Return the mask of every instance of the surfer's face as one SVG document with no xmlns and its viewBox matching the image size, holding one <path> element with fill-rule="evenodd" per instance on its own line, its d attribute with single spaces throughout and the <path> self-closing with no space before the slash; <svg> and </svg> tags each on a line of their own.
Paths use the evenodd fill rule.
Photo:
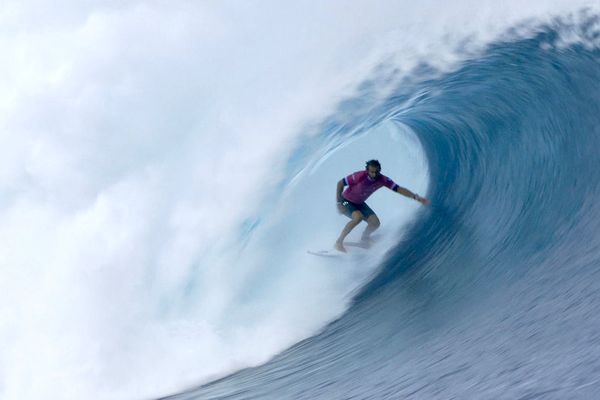
<svg viewBox="0 0 600 400">
<path fill-rule="evenodd" d="M 378 167 L 368 166 L 367 170 L 368 174 L 368 176 L 372 179 L 376 179 L 379 177 L 380 173 L 380 169 L 376 168 Z"/>
</svg>

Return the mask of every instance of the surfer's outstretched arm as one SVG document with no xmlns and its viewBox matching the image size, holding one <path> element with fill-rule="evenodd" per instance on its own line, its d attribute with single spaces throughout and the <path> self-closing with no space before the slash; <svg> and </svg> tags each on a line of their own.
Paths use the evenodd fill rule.
<svg viewBox="0 0 600 400">
<path fill-rule="evenodd" d="M 429 200 L 425 198 L 418 195 L 418 194 L 414 193 L 406 188 L 399 186 L 395 189 L 397 190 L 395 191 L 404 196 L 415 200 L 423 204 L 423 205 L 427 205 L 429 204 Z"/>
</svg>

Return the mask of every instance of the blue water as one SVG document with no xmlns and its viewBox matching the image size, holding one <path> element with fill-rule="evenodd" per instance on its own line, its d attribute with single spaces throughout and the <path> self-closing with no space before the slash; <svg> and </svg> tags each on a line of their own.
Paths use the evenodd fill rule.
<svg viewBox="0 0 600 400">
<path fill-rule="evenodd" d="M 377 275 L 357 293 L 348 311 L 317 335 L 296 344 L 262 366 L 248 369 L 171 398 L 186 399 L 584 399 L 600 398 L 600 216 L 600 59 L 598 17 L 588 16 L 576 24 L 559 21 L 539 28 L 533 37 L 512 37 L 492 44 L 481 55 L 471 58 L 452 72 L 443 74 L 423 64 L 382 101 L 368 95 L 372 87 L 386 76 L 377 76 L 363 86 L 364 96 L 347 101 L 321 128 L 321 137 L 335 136 L 339 141 L 387 121 L 409 126 L 421 141 L 429 162 L 431 207 L 421 213 L 382 264 Z M 582 40 L 565 44 L 567 33 L 576 33 Z M 289 164 L 298 166 L 298 156 Z"/>
</svg>

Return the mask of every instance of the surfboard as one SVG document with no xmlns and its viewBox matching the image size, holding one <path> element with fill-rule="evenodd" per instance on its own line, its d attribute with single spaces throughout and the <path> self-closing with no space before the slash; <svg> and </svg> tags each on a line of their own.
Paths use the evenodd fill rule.
<svg viewBox="0 0 600 400">
<path fill-rule="evenodd" d="M 335 249 L 325 250 L 307 250 L 307 253 L 315 256 L 331 258 L 336 258 L 352 256 L 363 255 L 376 243 L 372 240 L 367 242 L 363 241 L 345 241 L 343 246 L 350 247 L 350 249 L 346 248 L 347 252 L 341 252 Z M 372 235 L 376 238 L 378 236 Z"/>
<path fill-rule="evenodd" d="M 307 253 L 316 256 L 324 257 L 329 258 L 339 258 L 347 256 L 347 254 L 336 250 L 316 250 L 318 251 L 307 250 Z"/>
<path fill-rule="evenodd" d="M 367 242 L 344 242 L 344 246 L 356 247 L 364 249 L 368 249 L 372 247 L 372 244 Z"/>
</svg>

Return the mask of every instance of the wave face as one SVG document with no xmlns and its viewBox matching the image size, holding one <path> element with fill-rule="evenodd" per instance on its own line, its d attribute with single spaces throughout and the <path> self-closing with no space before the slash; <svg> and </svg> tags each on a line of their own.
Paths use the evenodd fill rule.
<svg viewBox="0 0 600 400">
<path fill-rule="evenodd" d="M 536 35 L 525 38 L 512 37 L 492 44 L 481 55 L 471 59 L 451 73 L 439 73 L 423 65 L 379 104 L 365 104 L 364 96 L 354 102 L 353 111 L 363 110 L 344 132 L 352 132 L 356 124 L 365 124 L 362 129 L 391 122 L 407 126 L 418 136 L 429 161 L 431 207 L 417 218 L 400 242 L 388 253 L 376 276 L 357 293 L 349 310 L 319 334 L 301 342 L 259 367 L 247 369 L 173 398 L 231 399 L 438 398 L 552 399 L 589 398 L 600 391 L 600 318 L 597 312 L 600 304 L 600 210 L 598 203 L 600 195 L 600 55 L 597 18 L 589 16 L 575 24 L 557 22 L 537 29 Z"/>
</svg>

